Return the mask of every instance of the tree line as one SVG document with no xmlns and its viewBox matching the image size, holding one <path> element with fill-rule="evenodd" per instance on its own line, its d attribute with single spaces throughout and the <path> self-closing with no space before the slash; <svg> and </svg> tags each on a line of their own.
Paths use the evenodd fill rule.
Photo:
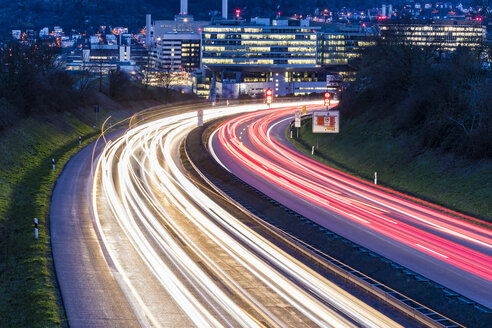
<svg viewBox="0 0 492 328">
<path fill-rule="evenodd" d="M 92 69 L 70 73 L 64 70 L 63 63 L 59 48 L 51 47 L 47 44 L 40 41 L 30 45 L 13 41 L 0 45 L 0 131 L 15 124 L 19 119 L 45 113 L 70 111 L 81 106 L 96 105 L 102 96 L 110 98 L 114 101 L 123 103 L 129 101 L 152 100 L 163 102 L 169 102 L 189 99 L 190 95 L 183 95 L 176 91 L 166 88 L 148 87 L 138 81 L 131 79 L 129 75 L 118 68 L 103 72 L 103 66 L 93 65 Z M 100 72 L 96 72 L 94 67 L 101 68 Z"/>
<path fill-rule="evenodd" d="M 365 50 L 361 58 L 354 63 L 357 69 L 357 80 L 347 88 L 340 106 L 345 117 L 352 118 L 365 115 L 370 122 L 385 119 L 391 120 L 392 134 L 397 137 L 404 136 L 408 142 L 409 149 L 414 149 L 418 152 L 425 149 L 433 149 L 474 159 L 492 158 L 492 78 L 490 70 L 486 69 L 485 62 L 491 54 L 490 49 L 459 48 L 454 52 L 443 55 L 432 47 L 418 47 L 410 45 L 382 43 Z"/>
</svg>

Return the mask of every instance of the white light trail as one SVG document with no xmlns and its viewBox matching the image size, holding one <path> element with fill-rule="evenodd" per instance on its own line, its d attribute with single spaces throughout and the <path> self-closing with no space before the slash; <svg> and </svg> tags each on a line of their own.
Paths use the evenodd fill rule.
<svg viewBox="0 0 492 328">
<path fill-rule="evenodd" d="M 264 324 L 270 326 L 315 325 L 323 327 L 398 327 L 396 323 L 327 280 L 289 255 L 255 232 L 208 197 L 181 169 L 178 148 L 187 133 L 196 126 L 196 112 L 189 112 L 158 119 L 132 128 L 124 135 L 105 147 L 96 166 L 92 191 L 92 205 L 97 226 L 110 256 L 123 276 L 134 298 L 153 326 L 160 326 L 159 318 L 146 303 L 146 295 L 132 284 L 131 279 L 139 279 L 120 266 L 111 231 L 104 231 L 101 221 L 113 217 L 131 245 L 159 283 L 193 323 L 200 327 L 260 327 Z M 232 114 L 267 109 L 265 104 L 222 108 L 212 108 L 204 111 L 204 121 L 210 120 Z M 103 202 L 108 203 L 111 213 L 98 210 Z M 295 106 L 283 103 L 277 107 Z M 274 300 L 286 305 L 276 305 Z"/>
</svg>

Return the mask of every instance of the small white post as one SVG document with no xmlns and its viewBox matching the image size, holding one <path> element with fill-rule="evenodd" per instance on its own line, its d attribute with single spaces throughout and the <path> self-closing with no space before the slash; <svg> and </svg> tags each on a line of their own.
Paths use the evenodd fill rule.
<svg viewBox="0 0 492 328">
<path fill-rule="evenodd" d="M 56 159 L 52 158 L 52 164 L 53 172 L 55 169 L 55 160 Z"/>
<path fill-rule="evenodd" d="M 314 148 L 316 147 L 312 146 L 312 156 L 314 153 Z"/>
<path fill-rule="evenodd" d="M 378 185 L 377 184 L 377 172 L 374 172 L 374 184 Z"/>
<path fill-rule="evenodd" d="M 79 134 L 79 145 L 81 145 L 81 136 Z"/>
<path fill-rule="evenodd" d="M 36 218 L 34 218 L 34 225 L 35 239 L 38 239 L 38 219 Z"/>
<path fill-rule="evenodd" d="M 226 106 L 229 106 L 229 100 L 227 98 L 226 102 Z"/>
<path fill-rule="evenodd" d="M 292 140 L 292 134 L 293 134 L 291 129 L 290 133 L 290 137 Z"/>
</svg>

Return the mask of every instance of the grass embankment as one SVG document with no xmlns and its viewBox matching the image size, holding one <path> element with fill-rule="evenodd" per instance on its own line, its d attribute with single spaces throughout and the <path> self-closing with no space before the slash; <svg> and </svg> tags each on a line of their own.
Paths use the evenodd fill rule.
<svg viewBox="0 0 492 328">
<path fill-rule="evenodd" d="M 413 146 L 409 137 L 391 135 L 390 122 L 370 120 L 368 114 L 348 121 L 342 121 L 341 129 L 339 134 L 318 134 L 319 149 L 314 153 L 314 159 L 335 168 L 350 174 L 374 182 L 374 172 L 377 172 L 379 184 L 464 213 L 492 222 L 492 161 L 475 161 L 459 158 L 455 156 L 431 151 L 422 151 Z M 312 125 L 311 119 L 304 120 L 300 132 L 299 139 L 288 139 L 302 152 L 311 156 L 311 147 L 316 144 L 316 136 L 311 133 Z"/>
<path fill-rule="evenodd" d="M 94 111 L 86 108 L 76 112 L 77 117 L 69 113 L 47 115 L 23 120 L 14 127 L 0 134 L 0 223 L 0 326 L 11 327 L 50 327 L 67 325 L 53 269 L 49 232 L 49 206 L 51 194 L 57 178 L 68 160 L 78 151 L 97 137 L 98 133 L 93 127 L 94 121 Z M 33 218 L 39 219 L 39 240 L 34 239 Z M 132 111 L 118 111 L 113 121 L 128 115 Z M 99 115 L 99 122 L 110 114 L 102 109 Z M 56 170 L 52 171 L 51 158 L 56 160 Z M 148 104 L 134 105 L 133 109 L 137 109 Z M 78 135 L 82 135 L 82 146 L 78 141 Z"/>
</svg>

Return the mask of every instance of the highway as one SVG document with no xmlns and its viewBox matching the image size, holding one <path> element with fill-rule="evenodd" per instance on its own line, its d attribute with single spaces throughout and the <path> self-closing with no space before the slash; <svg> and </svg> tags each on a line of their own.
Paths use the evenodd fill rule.
<svg viewBox="0 0 492 328">
<path fill-rule="evenodd" d="M 486 228 L 455 217 L 451 211 L 414 199 L 403 198 L 383 188 L 350 176 L 316 162 L 294 149 L 285 135 L 285 130 L 293 120 L 295 110 L 300 110 L 300 106 L 244 114 L 222 123 L 208 141 L 209 151 L 221 165 L 244 181 L 288 207 L 319 224 L 363 246 L 492 309 L 492 232 L 490 224 L 482 222 Z M 311 105 L 308 110 L 318 109 L 322 106 Z"/>
<path fill-rule="evenodd" d="M 179 148 L 187 133 L 197 125 L 196 112 L 192 111 L 144 121 L 134 125 L 120 137 L 109 139 L 97 159 L 88 183 L 89 208 L 101 248 L 117 277 L 117 281 L 139 325 L 149 327 L 265 327 L 400 327 L 397 323 L 349 294 L 312 270 L 255 232 L 207 196 L 186 173 L 181 163 Z M 206 121 L 232 114 L 254 112 L 265 108 L 265 104 L 206 109 L 204 117 Z"/>
</svg>

